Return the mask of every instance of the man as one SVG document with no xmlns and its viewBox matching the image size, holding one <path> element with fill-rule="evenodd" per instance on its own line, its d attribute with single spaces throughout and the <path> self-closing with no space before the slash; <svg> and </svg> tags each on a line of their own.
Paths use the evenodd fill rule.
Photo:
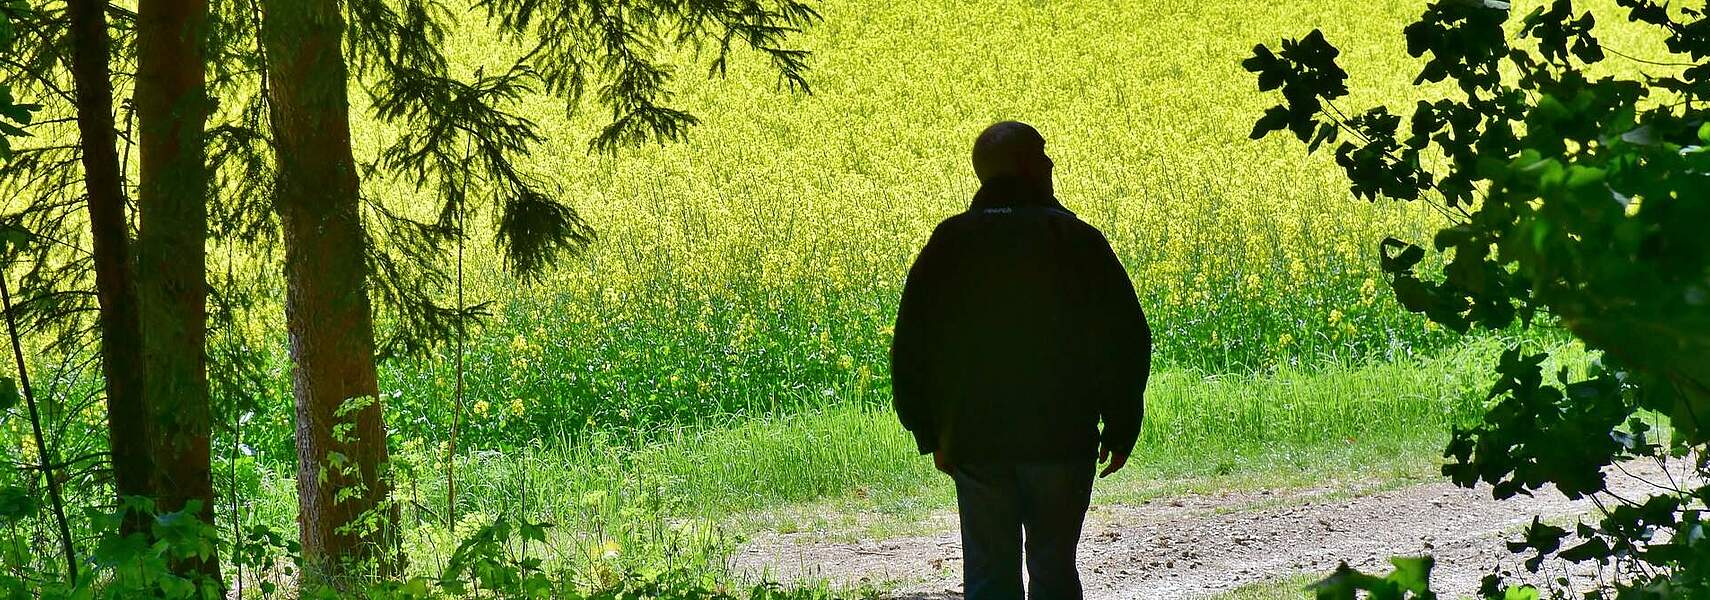
<svg viewBox="0 0 1710 600">
<path fill-rule="evenodd" d="M 963 542 L 965 590 L 967 600 L 1022 600 L 1023 531 L 1032 600 L 1078 600 L 1083 597 L 1074 558 L 1098 463 L 1108 462 L 1100 478 L 1122 469 L 1138 437 L 1150 360 L 1150 333 L 1130 280 L 1102 234 L 1061 206 L 1052 193 L 1052 167 L 1042 136 L 1029 125 L 1012 121 L 993 124 L 974 141 L 973 167 L 982 185 L 967 211 L 944 220 L 936 229 L 910 271 L 898 313 L 892 350 L 893 400 L 903 426 L 914 434 L 921 454 L 932 453 L 937 468 L 955 479 Z"/>
</svg>

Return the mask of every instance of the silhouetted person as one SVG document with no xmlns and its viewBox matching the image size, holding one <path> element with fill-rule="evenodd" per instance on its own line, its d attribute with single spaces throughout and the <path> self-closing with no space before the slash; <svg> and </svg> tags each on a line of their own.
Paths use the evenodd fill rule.
<svg viewBox="0 0 1710 600">
<path fill-rule="evenodd" d="M 932 453 L 937 468 L 955 479 L 963 540 L 965 591 L 967 600 L 1021 600 L 1023 531 L 1032 600 L 1078 600 L 1083 597 L 1074 558 L 1098 462 L 1110 461 L 1099 477 L 1122 469 L 1138 437 L 1150 360 L 1150 333 L 1130 280 L 1102 234 L 1064 208 L 1053 196 L 1052 162 L 1044 151 L 1045 140 L 1033 127 L 1014 121 L 993 124 L 975 140 L 972 165 L 982 184 L 968 210 L 941 222 L 909 272 L 894 331 L 892 370 L 895 406 L 903 426 L 914 434 L 921 454 Z"/>
</svg>

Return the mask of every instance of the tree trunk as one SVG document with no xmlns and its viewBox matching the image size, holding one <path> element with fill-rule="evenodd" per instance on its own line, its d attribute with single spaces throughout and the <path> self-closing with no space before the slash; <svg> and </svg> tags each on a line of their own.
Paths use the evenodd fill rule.
<svg viewBox="0 0 1710 600">
<path fill-rule="evenodd" d="M 153 412 L 155 480 L 158 507 L 163 511 L 179 511 L 193 501 L 200 502 L 199 517 L 212 525 L 213 505 L 210 460 L 210 413 L 205 361 L 207 283 L 205 277 L 208 171 L 205 164 L 203 133 L 210 103 L 206 97 L 203 37 L 207 8 L 205 0 L 140 0 L 137 12 L 138 70 L 135 97 L 139 128 L 140 173 L 137 285 L 146 376 L 144 393 Z M 184 561 L 174 567 L 179 573 L 196 572 L 218 578 L 218 559 Z"/>
<path fill-rule="evenodd" d="M 382 576 L 398 568 L 387 549 L 394 543 L 397 514 L 382 472 L 388 459 L 382 409 L 378 392 L 371 304 L 367 292 L 366 238 L 359 211 L 358 175 L 352 153 L 346 84 L 348 69 L 341 53 L 343 22 L 337 0 L 271 0 L 265 3 L 265 34 L 278 160 L 276 203 L 285 233 L 287 290 L 286 317 L 294 368 L 300 537 L 307 572 L 324 584 L 340 585 L 359 568 L 373 568 Z"/>
<path fill-rule="evenodd" d="M 121 168 L 116 151 L 116 134 L 109 60 L 109 36 L 105 16 L 106 0 L 70 0 L 68 5 L 78 126 L 87 194 L 101 333 L 101 352 L 116 495 L 152 497 L 152 464 L 148 412 L 143 389 L 143 356 L 136 289 L 130 263 L 130 243 Z M 121 534 L 141 531 L 146 521 L 132 514 L 123 521 Z"/>
</svg>

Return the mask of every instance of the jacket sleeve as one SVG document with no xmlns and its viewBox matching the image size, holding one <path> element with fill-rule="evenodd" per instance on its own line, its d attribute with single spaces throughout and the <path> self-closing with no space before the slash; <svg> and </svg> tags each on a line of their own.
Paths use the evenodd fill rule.
<svg viewBox="0 0 1710 600">
<path fill-rule="evenodd" d="M 1106 240 L 1099 234 L 1092 249 L 1091 267 L 1092 299 L 1105 334 L 1098 354 L 1102 357 L 1100 384 L 1097 390 L 1103 428 L 1100 441 L 1104 447 L 1117 454 L 1129 455 L 1138 440 L 1144 411 L 1144 393 L 1150 373 L 1152 346 L 1150 329 L 1129 276 Z"/>
<path fill-rule="evenodd" d="M 915 261 L 906 280 L 894 327 L 891 351 L 891 372 L 894 407 L 904 428 L 914 435 L 920 454 L 935 452 L 938 445 L 938 425 L 935 418 L 937 399 L 933 383 L 940 374 L 935 373 L 933 356 L 944 321 L 944 289 L 950 262 L 944 227 L 939 226 Z"/>
</svg>

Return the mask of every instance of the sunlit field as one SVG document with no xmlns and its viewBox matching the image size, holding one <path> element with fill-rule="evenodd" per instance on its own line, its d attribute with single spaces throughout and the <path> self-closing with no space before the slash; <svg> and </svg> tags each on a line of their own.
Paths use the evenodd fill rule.
<svg viewBox="0 0 1710 600">
<path fill-rule="evenodd" d="M 977 185 L 966 158 L 974 134 L 993 121 L 1015 117 L 1038 125 L 1057 164 L 1058 194 L 1066 206 L 1105 232 L 1135 281 L 1155 333 L 1158 369 L 1136 465 L 1117 494 L 1142 492 L 1153 482 L 1282 478 L 1301 481 L 1387 463 L 1429 465 L 1450 425 L 1475 416 L 1488 362 L 1397 307 L 1376 267 L 1376 243 L 1386 235 L 1422 241 L 1439 225 L 1426 207 L 1355 201 L 1328 156 L 1302 161 L 1295 147 L 1246 139 L 1265 102 L 1239 65 L 1253 41 L 1318 26 L 1336 30 L 1365 91 L 1405 94 L 1409 65 L 1396 33 L 1417 8 L 1411 3 L 984 3 L 976 5 L 837 1 L 821 5 L 826 21 L 802 42 L 815 52 L 812 95 L 787 94 L 760 65 L 737 62 L 724 82 L 685 72 L 676 101 L 703 120 L 685 143 L 635 148 L 611 157 L 588 153 L 587 141 L 607 114 L 567 114 L 557 101 L 539 97 L 526 106 L 555 141 L 530 167 L 560 185 L 600 237 L 584 256 L 565 261 L 540 282 L 523 283 L 502 272 L 487 237 L 469 245 L 465 294 L 492 302 L 493 315 L 468 340 L 458 513 L 472 524 L 503 513 L 558 522 L 594 577 L 609 563 L 643 564 L 687 552 L 713 573 L 741 530 L 728 519 L 798 505 L 854 500 L 856 510 L 942 506 L 948 489 L 909 443 L 889 410 L 887 359 L 892 319 L 908 265 L 938 220 L 964 209 Z M 431 524 L 444 506 L 443 458 L 453 417 L 454 346 L 430 360 L 391 362 L 381 374 L 406 506 L 430 507 L 418 544 L 443 548 L 448 535 Z M 253 438 L 258 481 L 278 481 L 277 503 L 249 508 L 252 519 L 289 523 L 290 407 L 282 378 L 276 407 L 255 419 L 277 439 Z M 494 47 L 476 28 L 453 40 L 467 70 L 485 63 Z M 410 197 L 410 182 L 368 182 L 372 195 Z M 359 147 L 381 148 L 390 132 L 359 129 Z M 669 526 L 693 515 L 726 526 Z"/>
<path fill-rule="evenodd" d="M 827 0 L 817 4 L 825 21 L 796 41 L 812 51 L 811 94 L 789 93 L 750 55 L 736 60 L 723 80 L 686 66 L 673 101 L 701 119 L 686 141 L 595 154 L 587 142 L 610 116 L 597 109 L 569 113 L 559 99 L 530 96 L 521 108 L 552 140 L 526 167 L 559 188 L 598 234 L 585 253 L 562 260 L 539 281 L 518 280 L 501 269 L 485 205 L 466 253 L 461 294 L 492 312 L 459 346 L 448 341 L 426 356 L 385 361 L 380 375 L 397 485 L 413 563 L 430 564 L 458 539 L 441 524 L 449 508 L 470 528 L 500 515 L 555 522 L 566 565 L 597 581 L 623 567 L 681 560 L 714 575 L 746 529 L 776 526 L 769 513 L 802 506 L 904 513 L 948 506 L 948 483 L 921 458 L 891 412 L 887 355 L 897 303 L 910 262 L 940 220 L 964 209 L 977 187 L 967 156 L 975 134 L 996 120 L 1023 119 L 1045 134 L 1063 205 L 1104 232 L 1134 280 L 1157 343 L 1153 383 L 1136 460 L 1101 494 L 1122 497 L 1199 481 L 1297 483 L 1391 468 L 1428 472 L 1451 426 L 1478 417 L 1495 352 L 1510 341 L 1563 349 L 1550 333 L 1488 332 L 1467 341 L 1401 309 L 1378 268 L 1378 244 L 1386 235 L 1424 244 L 1442 223 L 1427 205 L 1355 200 L 1328 152 L 1303 160 L 1298 144 L 1247 139 L 1253 122 L 1271 103 L 1239 65 L 1254 43 L 1323 27 L 1341 48 L 1356 89 L 1350 107 L 1416 95 L 1401 29 L 1423 6 L 1417 2 L 1124 0 L 1120 2 Z M 220 523 L 264 524 L 289 532 L 295 519 L 293 411 L 282 308 L 258 307 L 245 334 L 270 371 L 264 403 L 216 428 L 215 486 L 241 501 L 219 508 Z M 518 51 L 495 42 L 473 9 L 449 41 L 460 74 L 504 66 Z M 368 180 L 364 192 L 430 220 L 437 206 L 413 181 Z M 357 93 L 357 159 L 370 159 L 396 135 L 368 118 Z M 212 261 L 241 260 L 240 268 L 276 269 L 218 247 Z M 447 507 L 447 465 L 457 468 L 458 506 Z M 458 402 L 459 363 L 467 392 Z"/>
<path fill-rule="evenodd" d="M 803 42 L 815 52 L 814 95 L 788 95 L 757 65 L 738 63 L 723 83 L 685 74 L 678 102 L 703 120 L 687 143 L 629 150 L 613 158 L 589 154 L 585 145 L 604 113 L 565 119 L 562 105 L 544 98 L 528 106 L 555 139 L 555 151 L 536 156 L 535 172 L 558 182 L 601 236 L 585 256 L 568 261 L 541 282 L 526 285 L 500 272 L 485 238 L 472 244 L 466 294 L 495 301 L 493 318 L 471 336 L 468 377 L 472 441 L 477 447 L 575 435 L 580 431 L 644 428 L 794 411 L 856 398 L 886 403 L 888 332 L 907 266 L 938 220 L 964 209 L 976 186 L 966 157 L 973 135 L 995 119 L 1021 118 L 1039 125 L 1058 164 L 1058 192 L 1065 205 L 1104 231 L 1131 272 L 1153 325 L 1161 368 L 1184 373 L 1252 373 L 1288 366 L 1406 360 L 1432 355 L 1450 339 L 1398 309 L 1376 268 L 1376 243 L 1385 235 L 1424 240 L 1435 224 L 1425 208 L 1352 201 L 1329 160 L 1301 161 L 1291 148 L 1245 139 L 1263 103 L 1237 65 L 1251 39 L 1322 24 L 1372 41 L 1345 44 L 1358 53 L 1356 77 L 1402 86 L 1395 32 L 1413 10 L 1407 2 L 1283 8 L 1232 3 L 1135 5 L 1101 8 L 1065 4 L 1005 3 L 949 8 L 932 3 L 831 2 L 822 7 L 827 21 Z M 453 362 L 446 353 L 439 361 L 394 363 L 385 376 L 395 426 L 439 440 L 445 432 Z M 492 46 L 473 33 L 456 40 L 471 69 Z M 407 194 L 404 186 L 372 185 L 376 194 Z M 384 144 L 387 132 L 369 129 L 368 147 Z"/>
<path fill-rule="evenodd" d="M 1328 157 L 1302 161 L 1296 148 L 1246 138 L 1265 102 L 1238 65 L 1254 40 L 1317 26 L 1334 27 L 1367 89 L 1400 94 L 1406 87 L 1398 30 L 1416 9 L 1409 3 L 1134 2 L 1100 8 L 1088 3 L 894 3 L 839 0 L 821 5 L 826 21 L 802 40 L 814 52 L 813 95 L 788 94 L 760 65 L 737 62 L 723 82 L 685 72 L 676 101 L 702 119 L 686 143 L 628 149 L 613 157 L 588 153 L 587 141 L 607 116 L 596 111 L 567 115 L 559 101 L 537 97 L 525 106 L 555 141 L 530 167 L 562 188 L 600 237 L 583 256 L 564 261 L 540 282 L 520 282 L 502 271 L 489 237 L 478 235 L 467 249 L 465 295 L 491 302 L 492 317 L 468 335 L 458 511 L 468 526 L 502 514 L 559 522 L 592 577 L 605 565 L 693 555 L 712 573 L 742 527 L 684 527 L 672 517 L 706 516 L 714 524 L 787 506 L 867 498 L 855 507 L 941 506 L 948 491 L 889 413 L 887 353 L 896 304 L 909 263 L 939 220 L 964 209 L 976 187 L 967 156 L 973 136 L 991 122 L 1012 117 L 1032 122 L 1046 135 L 1064 205 L 1104 231 L 1132 275 L 1154 329 L 1158 369 L 1136 467 L 1123 474 L 1133 491 L 1152 481 L 1342 471 L 1400 458 L 1427 463 L 1451 424 L 1475 415 L 1485 362 L 1397 307 L 1376 267 L 1376 244 L 1385 235 L 1425 240 L 1438 223 L 1425 207 L 1353 201 Z M 456 377 L 453 344 L 431 359 L 390 361 L 381 373 L 404 507 L 417 507 L 414 548 L 445 548 L 452 537 L 434 524 L 445 507 L 444 471 Z M 277 500 L 240 508 L 246 520 L 290 524 L 289 382 L 281 375 L 271 404 L 246 426 L 247 472 Z M 452 40 L 465 69 L 498 62 L 472 14 L 471 28 Z M 391 199 L 413 197 L 411 181 L 369 181 L 369 193 Z M 388 130 L 359 128 L 359 157 L 390 142 Z"/>
</svg>

